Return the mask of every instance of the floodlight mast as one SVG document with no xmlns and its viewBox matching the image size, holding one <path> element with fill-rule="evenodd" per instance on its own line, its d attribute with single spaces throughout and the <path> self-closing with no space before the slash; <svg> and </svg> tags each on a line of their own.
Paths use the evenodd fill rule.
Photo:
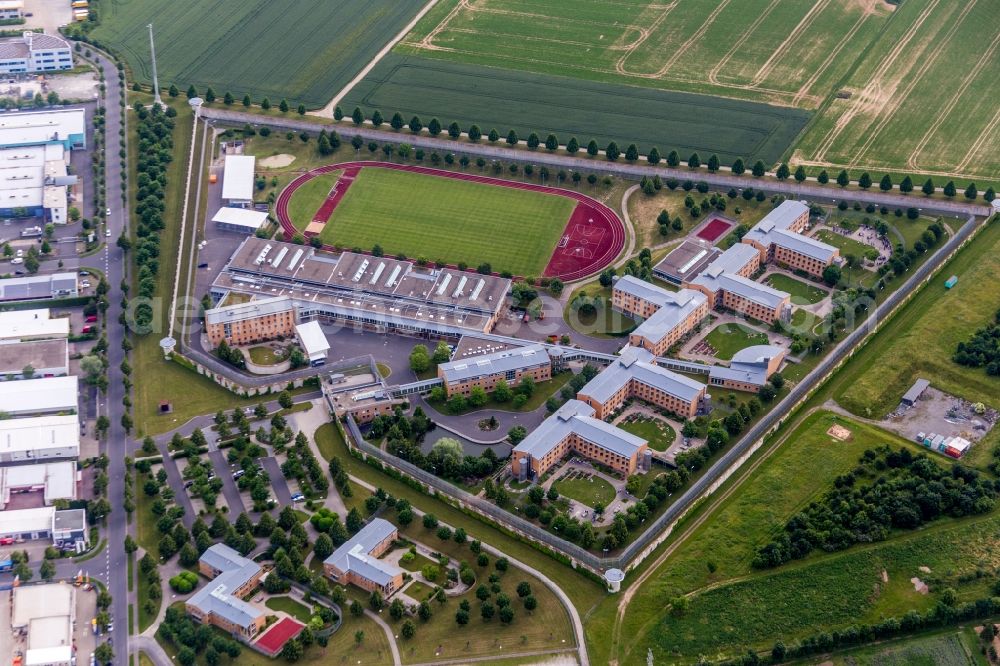
<svg viewBox="0 0 1000 666">
<path fill-rule="evenodd" d="M 151 22 L 148 26 L 150 44 L 152 71 L 152 78 L 154 93 L 154 104 L 162 105 L 158 83 L 156 62 L 155 55 L 155 47 L 153 33 L 153 25 Z"/>
</svg>

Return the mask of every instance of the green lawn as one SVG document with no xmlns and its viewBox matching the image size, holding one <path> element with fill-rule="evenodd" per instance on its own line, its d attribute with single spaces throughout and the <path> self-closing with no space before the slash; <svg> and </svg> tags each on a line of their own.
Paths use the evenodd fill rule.
<svg viewBox="0 0 1000 666">
<path fill-rule="evenodd" d="M 477 266 L 486 261 L 496 271 L 507 271 L 521 275 L 539 275 L 546 265 L 575 205 L 570 198 L 428 175 L 377 168 L 366 168 L 361 170 L 320 235 L 324 243 L 368 250 L 379 244 L 388 255 L 404 254 L 409 257 Z M 302 206 L 316 210 L 325 196 L 325 191 L 311 204 Z"/>
<path fill-rule="evenodd" d="M 749 564 L 757 548 L 768 542 L 790 516 L 831 487 L 835 477 L 852 469 L 863 450 L 885 443 L 920 450 L 917 446 L 874 427 L 840 418 L 827 412 L 817 412 L 784 437 L 779 449 L 763 462 L 696 532 L 678 548 L 659 577 L 636 592 L 622 628 L 622 636 L 630 636 L 622 664 L 645 655 L 648 646 L 660 654 L 732 653 L 747 646 L 762 647 L 765 641 L 789 640 L 822 627 L 828 629 L 885 615 L 902 615 L 909 607 L 926 608 L 934 603 L 934 595 L 925 597 L 915 593 L 909 581 L 917 567 L 925 564 L 945 575 L 978 565 L 976 553 L 988 547 L 992 532 L 973 525 L 944 521 L 925 531 L 907 534 L 902 541 L 855 548 L 836 555 L 815 554 L 802 561 L 767 572 L 755 572 Z M 680 618 L 669 615 L 662 599 L 693 592 L 690 611 Z M 836 422 L 852 431 L 852 439 L 840 442 L 825 433 Z M 888 569 L 890 580 L 875 597 L 871 591 L 882 568 Z M 947 549 L 942 543 L 953 538 L 960 540 L 979 534 L 961 547 Z M 588 633 L 598 652 L 591 659 L 604 661 L 597 635 Z M 603 625 L 596 621 L 587 632 L 598 631 Z M 962 533 L 961 537 L 949 535 L 948 529 Z"/>
<path fill-rule="evenodd" d="M 767 335 L 754 330 L 740 324 L 721 324 L 708 333 L 704 340 L 716 350 L 715 356 L 721 360 L 730 360 L 736 352 L 751 346 L 768 344 Z"/>
<path fill-rule="evenodd" d="M 437 563 L 418 553 L 414 558 L 414 559 L 408 562 L 401 561 L 399 564 L 400 567 L 408 571 L 413 572 L 420 571 L 424 566 L 431 565 L 436 565 Z"/>
<path fill-rule="evenodd" d="M 674 441 L 676 437 L 676 432 L 670 425 L 660 419 L 655 419 L 647 417 L 633 417 L 637 419 L 619 423 L 619 428 L 647 440 L 650 448 L 657 451 L 665 451 Z"/>
<path fill-rule="evenodd" d="M 392 369 L 386 364 L 380 362 L 376 364 L 377 370 L 382 379 L 387 379 L 392 373 Z"/>
<path fill-rule="evenodd" d="M 259 365 L 274 365 L 285 360 L 284 356 L 278 357 L 271 348 L 266 346 L 251 347 L 248 351 L 252 362 Z"/>
<path fill-rule="evenodd" d="M 615 489 L 608 481 L 592 473 L 589 477 L 584 477 L 577 471 L 574 478 L 566 478 L 567 474 L 563 474 L 553 485 L 561 495 L 591 507 L 601 504 L 606 507 L 615 497 Z M 575 474 L 570 471 L 570 475 Z"/>
<path fill-rule="evenodd" d="M 434 591 L 432 588 L 418 581 L 413 581 L 405 590 L 405 594 L 418 601 L 428 600 Z"/>
<path fill-rule="evenodd" d="M 894 408 L 905 391 L 917 377 L 929 378 L 935 387 L 973 401 L 981 401 L 997 407 L 1000 382 L 980 369 L 962 367 L 950 360 L 958 342 L 965 340 L 977 329 L 991 319 L 1000 301 L 1000 286 L 995 277 L 1000 273 L 1000 223 L 993 221 L 971 244 L 947 264 L 941 271 L 885 329 L 857 355 L 857 361 L 834 379 L 834 394 L 839 403 L 856 414 L 880 416 Z M 953 274 L 960 277 L 958 284 L 950 290 L 944 290 L 943 280 Z"/>
<path fill-rule="evenodd" d="M 266 598 L 265 605 L 270 609 L 277 611 L 282 611 L 294 618 L 304 623 L 308 623 L 312 615 L 311 610 L 298 601 L 287 596 L 275 596 Z"/>
<path fill-rule="evenodd" d="M 151 0 L 105 0 L 100 7 L 101 24 L 92 34 L 96 40 L 113 48 L 126 58 L 132 76 L 149 84 L 151 76 L 148 23 L 155 23 L 158 73 L 161 87 L 174 83 L 183 91 L 193 83 L 202 94 L 210 85 L 220 100 L 228 90 L 239 100 L 248 92 L 256 102 L 267 96 L 275 109 L 283 97 L 294 107 L 301 102 L 313 107 L 325 105 L 423 6 L 422 0 L 346 0 L 339 2 L 312 0 L 284 3 L 255 0 L 209 4 L 194 0 L 179 0 L 165 4 Z M 337 26 L 337 39 L 330 39 L 330 26 Z"/>
<path fill-rule="evenodd" d="M 851 254 L 859 258 L 864 256 L 866 251 L 872 249 L 871 246 L 827 229 L 819 229 L 815 235 L 816 239 L 840 249 L 841 255 Z"/>
<path fill-rule="evenodd" d="M 339 179 L 341 172 L 334 173 L 319 175 L 308 181 L 295 191 L 288 202 L 288 213 L 296 229 L 303 231 L 312 220 L 330 191 Z"/>
<path fill-rule="evenodd" d="M 385 490 L 395 497 L 408 499 L 414 506 L 433 513 L 441 520 L 454 527 L 463 527 L 471 538 L 486 541 L 506 553 L 533 566 L 562 588 L 583 615 L 603 596 L 601 586 L 553 559 L 542 554 L 532 547 L 468 515 L 449 504 L 418 492 L 409 486 L 352 457 L 333 423 L 320 426 L 314 438 L 325 457 L 336 455 L 349 473 Z M 461 560 L 471 560 L 467 547 L 452 542 L 442 542 L 415 521 L 410 525 L 401 529 L 401 533 L 411 538 L 422 540 L 436 550 Z"/>
<path fill-rule="evenodd" d="M 814 304 L 820 302 L 829 295 L 828 291 L 819 287 L 780 273 L 776 273 L 768 276 L 766 283 L 776 289 L 789 293 L 791 297 L 791 301 L 796 304 Z"/>
<path fill-rule="evenodd" d="M 563 313 L 564 319 L 576 332 L 595 337 L 624 337 L 638 326 L 639 321 L 611 308 L 611 287 L 602 287 L 597 280 L 578 287 L 574 290 L 567 301 Z M 578 300 L 581 296 L 592 300 L 599 299 L 601 307 L 595 307 L 594 312 L 581 311 Z"/>
</svg>

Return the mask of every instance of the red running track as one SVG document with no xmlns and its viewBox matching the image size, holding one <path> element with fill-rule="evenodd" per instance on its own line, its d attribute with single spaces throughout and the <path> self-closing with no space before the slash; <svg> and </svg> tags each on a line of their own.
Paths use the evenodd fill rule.
<svg viewBox="0 0 1000 666">
<path fill-rule="evenodd" d="M 699 237 L 711 243 L 713 243 L 731 228 L 733 224 L 718 216 L 715 216 L 710 220 L 695 234 Z"/>
<path fill-rule="evenodd" d="M 547 277 L 557 277 L 564 281 L 573 281 L 600 271 L 612 262 L 624 248 L 625 240 L 624 224 L 615 212 L 603 203 L 576 191 L 528 183 L 508 181 L 487 176 L 459 173 L 415 165 L 408 165 L 371 161 L 358 161 L 327 165 L 302 174 L 290 182 L 277 198 L 275 208 L 277 217 L 287 240 L 297 233 L 288 213 L 288 204 L 295 191 L 316 176 L 341 170 L 352 173 L 352 180 L 359 170 L 366 167 L 383 168 L 448 178 L 567 197 L 578 202 L 565 228 L 559 243 L 543 273 Z M 325 210 L 339 188 L 335 189 L 317 212 L 316 219 Z M 324 221 L 328 219 L 346 191 L 346 186 L 333 203 Z M 333 246 L 323 245 L 324 250 L 333 251 Z"/>
<path fill-rule="evenodd" d="M 336 207 L 343 198 L 360 169 L 356 168 L 345 169 L 344 172 L 336 182 L 321 206 L 313 217 L 312 222 L 325 225 Z M 305 235 L 318 235 L 308 233 Z"/>
</svg>

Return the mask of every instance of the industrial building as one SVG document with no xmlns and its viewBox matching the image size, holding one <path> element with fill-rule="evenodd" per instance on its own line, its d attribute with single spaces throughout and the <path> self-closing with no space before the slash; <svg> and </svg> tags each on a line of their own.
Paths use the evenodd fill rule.
<svg viewBox="0 0 1000 666">
<path fill-rule="evenodd" d="M 59 273 L 0 279 L 0 301 L 17 301 L 68 298 L 79 296 L 76 273 L 69 272 Z"/>
<path fill-rule="evenodd" d="M 644 454 L 648 447 L 645 440 L 601 420 L 593 407 L 580 400 L 572 399 L 566 402 L 513 449 L 511 460 L 511 473 L 519 480 L 535 479 L 541 476 L 560 460 L 570 454 L 579 455 L 598 462 L 626 475 L 634 474 L 640 465 L 649 463 Z"/>
<path fill-rule="evenodd" d="M 0 0 L 0 20 L 14 20 L 23 18 L 23 11 L 24 5 L 23 0 Z"/>
<path fill-rule="evenodd" d="M 68 42 L 59 37 L 38 32 L 25 31 L 19 36 L 0 39 L 0 73 L 5 75 L 46 72 L 73 69 L 73 59 L 72 50 Z"/>
<path fill-rule="evenodd" d="M 254 184 L 255 156 L 242 155 L 226 155 L 225 160 L 222 191 L 222 199 L 228 207 L 246 208 L 252 206 L 253 202 Z"/>
<path fill-rule="evenodd" d="M 245 345 L 293 336 L 297 319 L 294 304 L 290 298 L 283 296 L 269 298 L 255 299 L 247 302 L 213 309 L 205 311 L 205 333 L 213 349 L 224 340 L 230 345 Z"/>
<path fill-rule="evenodd" d="M 82 107 L 50 110 L 13 112 L 0 115 L 0 147 L 5 148 L 42 145 L 53 143 L 60 143 L 66 151 L 86 149 L 86 122 L 85 111 Z"/>
<path fill-rule="evenodd" d="M 304 353 L 312 366 L 318 366 L 325 363 L 330 346 L 329 342 L 318 321 L 312 321 L 295 326 L 295 334 Z"/>
<path fill-rule="evenodd" d="M 929 380 L 922 378 L 918 378 L 908 391 L 903 396 L 901 399 L 901 403 L 906 406 L 910 407 L 914 406 L 924 392 L 930 385 Z"/>
<path fill-rule="evenodd" d="M 55 547 L 66 549 L 72 549 L 79 553 L 86 549 L 88 539 L 85 509 L 58 510 L 51 506 L 42 507 L 19 509 L 11 509 L 0 511 L 0 538 L 12 539 L 16 541 L 43 540 L 50 540 Z"/>
<path fill-rule="evenodd" d="M 448 397 L 455 395 L 468 396 L 474 386 L 482 388 L 488 393 L 493 391 L 500 380 L 504 380 L 511 387 L 518 385 L 526 376 L 537 382 L 551 379 L 552 363 L 547 349 L 538 343 L 527 346 L 439 364 L 437 370 L 438 377 L 442 379 Z"/>
<path fill-rule="evenodd" d="M 77 459 L 80 453 L 80 426 L 79 417 L 74 415 L 57 415 L 32 418 L 0 419 L 0 464 L 9 463 L 19 463 L 43 460 L 64 459 Z"/>
<path fill-rule="evenodd" d="M 77 176 L 68 174 L 68 154 L 60 142 L 51 142 L 41 145 L 0 148 L 0 215 L 8 217 L 39 217 L 54 224 L 66 224 L 68 220 L 69 191 L 78 181 Z"/>
<path fill-rule="evenodd" d="M 58 377 L 22 380 L 15 382 L 0 382 L 0 404 L 4 413 L 11 417 L 36 416 L 48 414 L 62 414 L 76 413 L 78 401 L 78 380 L 76 376 Z"/>
<path fill-rule="evenodd" d="M 779 370 L 786 355 L 786 349 L 772 345 L 755 345 L 738 351 L 733 356 L 728 367 L 722 366 L 712 366 L 709 373 L 709 384 L 731 390 L 758 392 L 767 382 L 770 377 Z"/>
<path fill-rule="evenodd" d="M 190 597 L 185 604 L 187 612 L 197 621 L 215 626 L 244 641 L 250 642 L 266 624 L 266 612 L 244 601 L 243 597 L 258 586 L 264 574 L 263 569 L 255 562 L 242 556 L 235 550 L 223 544 L 214 544 L 203 553 L 199 560 L 199 572 L 212 580 Z"/>
<path fill-rule="evenodd" d="M 300 320 L 336 321 L 367 330 L 434 337 L 458 337 L 464 334 L 490 332 L 504 308 L 511 280 L 450 269 L 419 267 L 411 262 L 384 257 L 374 257 L 348 252 L 329 254 L 307 246 L 248 237 L 234 253 L 211 287 L 211 295 L 218 303 L 230 293 L 260 297 L 289 296 L 294 303 Z"/>
<path fill-rule="evenodd" d="M 268 223 L 268 213 L 264 211 L 258 211 L 247 208 L 240 208 L 228 206 L 224 206 L 213 216 L 212 220 L 215 224 L 217 229 L 225 231 L 247 234 L 253 234 Z"/>
<path fill-rule="evenodd" d="M 736 244 L 721 254 L 698 275 L 685 285 L 704 294 L 708 299 L 712 308 L 729 310 L 762 322 L 770 323 L 791 316 L 790 294 L 749 279 L 760 267 L 760 254 L 754 247 L 746 244 Z"/>
<path fill-rule="evenodd" d="M 398 538 L 398 530 L 393 524 L 382 518 L 374 518 L 357 533 L 334 551 L 323 563 L 325 575 L 341 585 L 353 584 L 369 592 L 377 590 L 387 598 L 402 587 L 404 570 L 378 558 L 391 547 L 392 543 Z"/>
<path fill-rule="evenodd" d="M 25 342 L 0 340 L 0 381 L 37 377 L 47 377 L 64 376 L 68 374 L 69 366 L 68 340 L 64 339 L 34 340 Z M 29 367 L 33 372 L 26 378 L 24 373 Z"/>
<path fill-rule="evenodd" d="M 707 316 L 709 309 L 707 298 L 698 291 L 683 289 L 673 292 L 631 276 L 626 275 L 616 280 L 612 292 L 612 307 L 619 311 L 646 319 L 629 336 L 630 344 L 642 347 L 658 356 L 665 355 L 671 347 L 679 342 Z"/>
<path fill-rule="evenodd" d="M 755 248 L 759 253 L 761 263 L 773 262 L 793 270 L 801 270 L 818 277 L 822 275 L 824 269 L 839 259 L 839 249 L 802 234 L 808 224 L 809 208 L 803 201 L 784 201 L 767 215 L 744 235 L 742 242 Z"/>
<path fill-rule="evenodd" d="M 76 620 L 76 588 L 72 585 L 63 583 L 33 585 L 21 585 L 13 589 L 11 609 L 11 627 L 17 632 L 24 632 L 27 636 L 24 663 L 37 665 L 66 664 L 74 660 L 75 648 L 73 637 Z"/>
<path fill-rule="evenodd" d="M 0 467 L 0 511 L 4 510 L 11 501 L 12 496 L 33 495 L 27 501 L 44 506 L 50 506 L 57 500 L 73 500 L 77 498 L 78 473 L 75 461 L 63 461 L 29 465 L 17 465 Z M 22 506 L 26 498 L 18 497 L 18 504 Z"/>
<path fill-rule="evenodd" d="M 638 399 L 673 413 L 682 419 L 694 418 L 698 413 L 707 389 L 705 385 L 657 365 L 654 355 L 645 349 L 636 347 L 626 347 L 620 355 L 578 392 L 577 398 L 593 408 L 598 419 L 606 418 L 627 400 Z"/>
<path fill-rule="evenodd" d="M 28 310 L 17 310 L 0 312 L 0 342 L 21 342 L 33 340 L 68 338 L 70 330 L 70 322 L 68 317 L 52 318 L 49 308 Z"/>
</svg>

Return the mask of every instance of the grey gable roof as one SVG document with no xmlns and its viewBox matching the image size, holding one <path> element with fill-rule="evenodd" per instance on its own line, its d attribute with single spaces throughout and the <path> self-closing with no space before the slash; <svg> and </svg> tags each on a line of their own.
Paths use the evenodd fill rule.
<svg viewBox="0 0 1000 666">
<path fill-rule="evenodd" d="M 609 399 L 631 380 L 635 380 L 682 400 L 689 401 L 693 400 L 706 388 L 701 383 L 656 365 L 654 355 L 644 349 L 635 347 L 627 347 L 616 360 L 580 390 L 580 394 L 590 397 L 603 403 Z"/>
<path fill-rule="evenodd" d="M 403 570 L 399 567 L 370 556 L 375 547 L 393 534 L 397 530 L 393 524 L 381 518 L 375 518 L 366 525 L 356 534 L 333 552 L 329 557 L 324 560 L 324 564 L 329 564 L 344 572 L 352 571 L 380 585 L 384 585 Z"/>
<path fill-rule="evenodd" d="M 239 626 L 245 627 L 263 612 L 235 596 L 231 593 L 260 573 L 261 567 L 224 544 L 215 544 L 203 553 L 200 559 L 214 569 L 222 572 L 189 599 L 187 603 L 198 608 L 204 613 L 217 615 Z"/>
<path fill-rule="evenodd" d="M 647 442 L 641 438 L 593 417 L 595 410 L 584 402 L 572 398 L 527 436 L 514 450 L 527 453 L 534 458 L 542 458 L 571 434 L 575 434 L 595 445 L 628 458 Z"/>
<path fill-rule="evenodd" d="M 659 309 L 638 326 L 632 333 L 650 340 L 658 341 L 663 339 L 687 318 L 695 310 L 707 301 L 706 297 L 696 290 L 684 289 L 674 292 L 662 288 L 631 276 L 624 276 L 615 283 L 615 288 L 625 293 L 658 305 Z"/>
<path fill-rule="evenodd" d="M 739 350 L 731 360 L 729 367 L 719 366 L 712 366 L 709 377 L 714 380 L 728 380 L 748 383 L 763 387 L 767 380 L 767 367 L 773 357 L 785 353 L 782 348 L 772 345 L 756 345 Z"/>
<path fill-rule="evenodd" d="M 795 220 L 810 209 L 803 202 L 790 200 L 784 202 L 769 213 L 756 225 L 748 231 L 744 238 L 757 242 L 764 246 L 774 245 L 792 250 L 821 261 L 829 261 L 838 250 L 834 247 L 822 242 L 788 230 Z"/>
</svg>

